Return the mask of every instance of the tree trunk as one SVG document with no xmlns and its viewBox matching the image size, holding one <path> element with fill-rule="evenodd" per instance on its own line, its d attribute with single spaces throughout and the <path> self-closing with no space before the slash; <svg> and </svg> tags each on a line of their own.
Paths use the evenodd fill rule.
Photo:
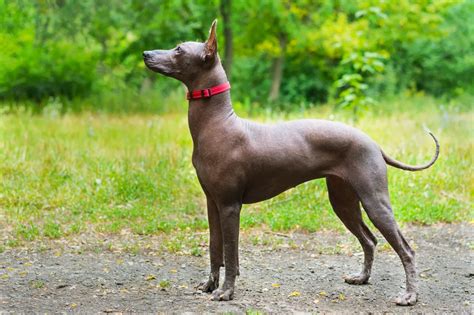
<svg viewBox="0 0 474 315">
<path fill-rule="evenodd" d="M 287 40 L 287 35 L 283 33 L 279 35 L 280 55 L 274 58 L 272 68 L 272 83 L 270 92 L 269 97 L 269 101 L 274 102 L 278 100 L 280 92 L 281 81 L 282 81 L 283 70 Z"/>
<path fill-rule="evenodd" d="M 225 53 L 223 62 L 223 66 L 230 81 L 232 71 L 233 53 L 233 35 L 231 21 L 231 12 L 232 0 L 221 0 L 220 9 L 223 19 L 225 46 L 224 51 Z"/>
</svg>

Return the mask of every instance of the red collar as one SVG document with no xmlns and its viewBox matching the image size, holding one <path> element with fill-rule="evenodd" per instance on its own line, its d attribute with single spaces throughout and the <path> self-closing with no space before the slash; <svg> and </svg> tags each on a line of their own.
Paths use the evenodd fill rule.
<svg viewBox="0 0 474 315">
<path fill-rule="evenodd" d="M 191 92 L 187 92 L 187 99 L 190 100 L 194 100 L 204 98 L 209 98 L 215 95 L 228 91 L 231 87 L 229 82 L 226 82 L 210 88 L 209 88 L 201 90 L 195 90 Z"/>
</svg>

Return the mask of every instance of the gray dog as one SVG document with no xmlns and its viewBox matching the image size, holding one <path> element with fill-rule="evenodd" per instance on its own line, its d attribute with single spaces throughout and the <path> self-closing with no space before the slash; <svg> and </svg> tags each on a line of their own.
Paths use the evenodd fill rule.
<svg viewBox="0 0 474 315">
<path fill-rule="evenodd" d="M 370 219 L 400 257 L 406 273 L 406 292 L 395 301 L 400 305 L 414 305 L 417 300 L 417 278 L 415 266 L 415 254 L 399 230 L 390 205 L 387 180 L 387 164 L 405 170 L 416 171 L 428 168 L 435 163 L 439 154 L 438 140 L 430 133 L 436 144 L 436 153 L 430 162 L 421 166 L 409 166 L 387 156 L 375 142 L 361 131 L 341 123 L 309 119 L 286 122 L 272 125 L 259 124 L 239 118 L 233 111 L 227 78 L 217 53 L 216 26 L 215 20 L 211 27 L 209 37 L 205 43 L 185 42 L 170 50 L 155 50 L 142 53 L 148 69 L 179 80 L 187 86 L 189 103 L 188 117 L 190 130 L 194 145 L 192 159 L 199 181 L 206 196 L 210 236 L 210 278 L 199 286 L 201 290 L 212 293 L 212 300 L 229 300 L 233 298 L 236 277 L 239 273 L 238 253 L 239 221 L 242 204 L 254 203 L 271 198 L 306 181 L 319 178 L 326 178 L 330 202 L 335 212 L 347 228 L 357 237 L 364 251 L 364 263 L 361 273 L 345 277 L 345 282 L 352 284 L 365 284 L 369 279 L 377 240 L 361 219 L 360 203 Z M 225 281 L 219 289 L 219 275 L 221 266 L 225 266 Z"/>
</svg>

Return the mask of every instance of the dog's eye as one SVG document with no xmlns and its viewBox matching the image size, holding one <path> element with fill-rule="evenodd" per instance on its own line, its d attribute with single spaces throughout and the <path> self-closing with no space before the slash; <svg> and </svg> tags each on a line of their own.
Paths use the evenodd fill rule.
<svg viewBox="0 0 474 315">
<path fill-rule="evenodd" d="M 179 46 L 177 46 L 175 50 L 177 54 L 178 53 L 181 53 L 182 51 L 181 47 Z"/>
</svg>

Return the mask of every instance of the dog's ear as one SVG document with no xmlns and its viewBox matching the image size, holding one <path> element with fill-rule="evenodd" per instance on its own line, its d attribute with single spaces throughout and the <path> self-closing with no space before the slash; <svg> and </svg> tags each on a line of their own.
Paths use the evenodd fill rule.
<svg viewBox="0 0 474 315">
<path fill-rule="evenodd" d="M 203 58 L 205 61 L 212 60 L 216 57 L 217 53 L 217 40 L 216 33 L 217 19 L 215 19 L 212 24 L 209 32 L 209 36 L 206 42 L 205 43 L 204 53 Z"/>
</svg>

